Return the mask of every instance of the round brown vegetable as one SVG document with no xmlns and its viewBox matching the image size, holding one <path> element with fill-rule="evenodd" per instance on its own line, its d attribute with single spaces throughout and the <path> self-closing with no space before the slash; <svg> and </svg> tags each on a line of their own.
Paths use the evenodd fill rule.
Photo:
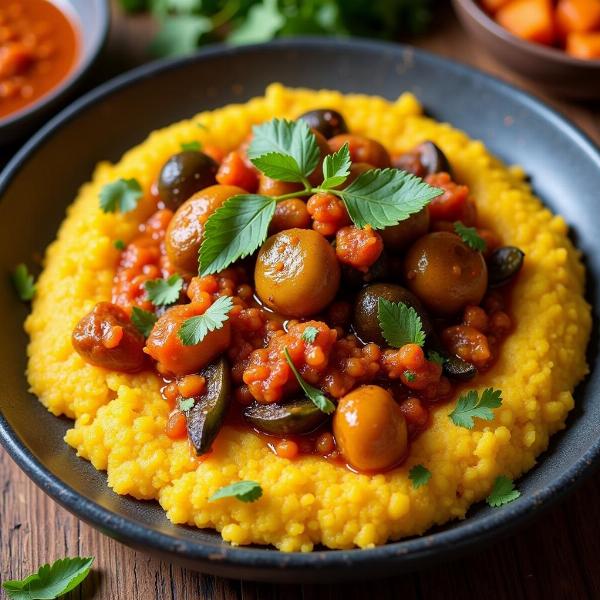
<svg viewBox="0 0 600 600">
<path fill-rule="evenodd" d="M 279 196 L 302 190 L 302 184 L 291 182 L 280 181 L 270 178 L 261 172 L 259 175 L 259 184 L 257 193 L 262 195 L 273 196 Z"/>
<path fill-rule="evenodd" d="M 348 129 L 343 116 L 338 112 L 332 109 L 315 109 L 302 114 L 297 118 L 306 122 L 310 128 L 316 130 L 323 136 L 328 139 L 337 135 L 347 133 Z"/>
<path fill-rule="evenodd" d="M 406 255 L 404 269 L 408 287 L 431 311 L 440 316 L 450 316 L 461 310 L 467 305 L 479 305 L 487 289 L 488 277 L 486 263 L 481 253 L 471 249 L 455 234 L 448 232 L 435 232 L 422 237 L 411 246 Z"/>
<path fill-rule="evenodd" d="M 166 207 L 175 210 L 194 193 L 216 183 L 216 174 L 219 166 L 210 156 L 198 151 L 184 151 L 170 157 L 160 171 L 158 182 L 158 189 L 160 196 Z"/>
<path fill-rule="evenodd" d="M 342 134 L 331 138 L 328 142 L 332 152 L 338 151 L 344 144 L 348 144 L 352 162 L 367 163 L 371 165 L 375 168 L 383 168 L 390 167 L 391 163 L 390 157 L 384 146 L 378 142 L 369 138 L 363 136 L 352 134 Z"/>
<path fill-rule="evenodd" d="M 145 341 L 144 337 L 131 322 L 129 316 L 120 306 L 107 302 L 99 302 L 93 310 L 81 319 L 72 333 L 72 345 L 84 360 L 92 365 L 108 369 L 130 373 L 141 370 L 146 362 L 146 357 L 143 351 Z"/>
<path fill-rule="evenodd" d="M 295 228 L 280 232 L 267 239 L 258 254 L 255 270 L 255 284 L 257 294 L 266 305 L 282 315 L 293 317 L 306 317 L 317 313 L 328 305 L 334 298 L 338 290 L 340 279 L 340 269 L 334 250 L 322 235 L 313 230 Z"/>
<path fill-rule="evenodd" d="M 246 193 L 242 188 L 226 185 L 213 185 L 196 193 L 179 207 L 168 226 L 165 237 L 166 252 L 174 267 L 181 272 L 192 274 L 196 274 L 198 270 L 198 253 L 203 237 L 205 223 L 213 212 L 218 208 L 229 198 L 236 195 Z"/>
<path fill-rule="evenodd" d="M 432 326 L 428 316 L 420 301 L 408 290 L 402 286 L 385 283 L 377 283 L 363 288 L 356 297 L 353 322 L 354 329 L 363 342 L 374 342 L 383 346 L 388 346 L 382 335 L 378 317 L 378 307 L 379 299 L 384 299 L 396 303 L 401 302 L 414 308 L 421 318 L 424 331 L 426 335 L 432 331 Z"/>
<path fill-rule="evenodd" d="M 512 280 L 518 274 L 522 267 L 525 254 L 518 248 L 511 246 L 505 246 L 497 249 L 488 257 L 487 262 L 489 274 L 489 283 L 490 287 L 497 287 L 505 284 Z"/>
<path fill-rule="evenodd" d="M 408 444 L 407 429 L 404 417 L 398 405 L 386 390 L 376 385 L 365 385 L 354 390 L 340 399 L 333 421 L 333 430 L 337 446 L 346 461 L 353 467 L 362 471 L 379 471 L 388 469 L 398 464 L 406 455 Z"/>
<path fill-rule="evenodd" d="M 385 247 L 394 251 L 400 251 L 428 232 L 430 220 L 428 207 L 426 205 L 422 210 L 397 224 L 383 229 L 380 233 L 383 239 Z"/>
</svg>

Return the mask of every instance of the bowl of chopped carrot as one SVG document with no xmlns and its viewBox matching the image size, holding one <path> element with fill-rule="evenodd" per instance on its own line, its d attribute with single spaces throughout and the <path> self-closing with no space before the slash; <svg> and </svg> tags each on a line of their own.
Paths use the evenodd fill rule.
<svg viewBox="0 0 600 600">
<path fill-rule="evenodd" d="M 490 54 L 520 75 L 538 83 L 548 91 L 573 98 L 587 99 L 600 98 L 600 0 L 452 0 L 457 14 L 467 30 Z"/>
</svg>

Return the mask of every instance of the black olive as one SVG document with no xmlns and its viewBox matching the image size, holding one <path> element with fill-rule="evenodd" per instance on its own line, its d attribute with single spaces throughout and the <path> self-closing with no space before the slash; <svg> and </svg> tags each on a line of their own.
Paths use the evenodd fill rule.
<svg viewBox="0 0 600 600">
<path fill-rule="evenodd" d="M 348 128 L 342 115 L 338 112 L 332 109 L 315 109 L 302 114 L 297 118 L 304 120 L 310 128 L 315 129 L 327 139 L 334 137 L 338 135 L 348 133 Z"/>
<path fill-rule="evenodd" d="M 261 431 L 276 435 L 297 435 L 309 433 L 318 427 L 328 418 L 326 414 L 319 410 L 312 401 L 303 398 L 283 403 L 261 404 L 256 403 L 244 409 L 244 418 L 252 425 Z"/>
<path fill-rule="evenodd" d="M 373 342 L 386 347 L 387 343 L 383 337 L 378 318 L 378 303 L 380 298 L 393 302 L 402 302 L 414 308 L 421 318 L 423 329 L 426 336 L 434 331 L 429 316 L 418 299 L 408 290 L 399 285 L 383 283 L 378 283 L 363 288 L 358 294 L 355 302 L 353 324 L 355 331 L 363 342 Z"/>
<path fill-rule="evenodd" d="M 198 191 L 216 183 L 216 174 L 219 166 L 212 158 L 202 152 L 194 151 L 184 151 L 170 157 L 163 166 L 160 172 L 158 182 L 158 189 L 161 199 L 167 208 L 175 210 L 193 194 Z"/>
<path fill-rule="evenodd" d="M 449 378 L 464 381 L 471 379 L 476 375 L 478 371 L 474 365 L 456 356 L 444 355 L 445 361 L 443 367 L 443 373 Z"/>
<path fill-rule="evenodd" d="M 417 147 L 420 157 L 420 161 L 428 175 L 444 171 L 445 172 L 450 172 L 450 166 L 446 156 L 440 148 L 434 143 L 430 141 L 425 141 Z"/>
<path fill-rule="evenodd" d="M 187 414 L 187 424 L 188 436 L 198 456 L 202 455 L 209 451 L 216 436 L 220 430 L 230 402 L 230 370 L 226 360 L 222 358 L 202 369 L 199 373 L 206 379 L 206 387 L 203 393 L 196 400 L 194 405 Z"/>
<path fill-rule="evenodd" d="M 522 267 L 525 254 L 518 248 L 511 246 L 505 246 L 497 249 L 487 258 L 488 274 L 488 285 L 491 287 L 497 287 L 506 284 L 518 274 Z"/>
</svg>

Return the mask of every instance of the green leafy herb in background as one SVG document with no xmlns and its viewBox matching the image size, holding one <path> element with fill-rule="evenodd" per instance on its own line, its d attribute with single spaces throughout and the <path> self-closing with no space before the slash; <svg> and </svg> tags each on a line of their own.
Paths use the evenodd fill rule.
<svg viewBox="0 0 600 600">
<path fill-rule="evenodd" d="M 230 296 L 221 296 L 201 315 L 190 318 L 183 322 L 178 332 L 178 336 L 185 346 L 195 345 L 201 342 L 206 336 L 210 332 L 214 331 L 223 327 L 224 323 L 228 320 L 230 311 L 233 306 L 233 302 Z"/>
<path fill-rule="evenodd" d="M 39 568 L 38 572 L 31 575 L 21 580 L 13 580 L 5 581 L 2 585 L 11 600 L 52 600 L 66 594 L 80 584 L 88 576 L 94 557 L 75 557 L 56 560 L 52 565 L 46 564 Z"/>
<path fill-rule="evenodd" d="M 516 500 L 521 495 L 519 491 L 515 489 L 515 485 L 511 479 L 503 475 L 497 477 L 494 483 L 493 488 L 490 494 L 486 499 L 487 503 L 492 507 L 498 507 Z"/>
<path fill-rule="evenodd" d="M 157 320 L 157 316 L 152 312 L 147 311 L 136 306 L 132 307 L 131 322 L 146 339 L 150 334 Z"/>
<path fill-rule="evenodd" d="M 234 44 L 264 42 L 274 38 L 301 35 L 361 36 L 397 40 L 401 35 L 422 33 L 430 23 L 432 15 L 433 0 L 119 0 L 123 9 L 129 12 L 150 11 L 159 22 L 160 27 L 151 49 L 160 56 L 188 54 L 200 45 L 217 41 L 228 41 Z"/>
<path fill-rule="evenodd" d="M 12 274 L 12 281 L 20 300 L 26 302 L 32 300 L 36 291 L 36 287 L 33 275 L 30 274 L 26 265 L 22 263 L 17 266 Z"/>
<path fill-rule="evenodd" d="M 262 487 L 257 482 L 251 481 L 239 481 L 219 489 L 209 498 L 209 502 L 211 502 L 225 498 L 235 498 L 243 502 L 253 502 L 259 499 L 263 495 Z"/>
<path fill-rule="evenodd" d="M 448 415 L 454 424 L 468 429 L 472 429 L 474 425 L 473 418 L 478 418 L 489 421 L 493 419 L 493 409 L 500 407 L 502 403 L 501 391 L 490 388 L 486 388 L 479 396 L 476 390 L 471 390 L 459 397 L 455 409 Z"/>
</svg>

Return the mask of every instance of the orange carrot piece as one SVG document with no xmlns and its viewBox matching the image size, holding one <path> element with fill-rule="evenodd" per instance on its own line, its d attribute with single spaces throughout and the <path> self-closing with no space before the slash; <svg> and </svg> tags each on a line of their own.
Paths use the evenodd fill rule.
<svg viewBox="0 0 600 600">
<path fill-rule="evenodd" d="M 566 50 L 568 54 L 581 59 L 600 59 L 600 32 L 592 32 L 590 33 L 570 33 L 567 37 L 567 41 Z"/>
<path fill-rule="evenodd" d="M 559 0 L 556 10 L 556 21 L 559 32 L 564 36 L 573 32 L 591 32 L 600 28 L 600 0 Z"/>
<path fill-rule="evenodd" d="M 496 15 L 497 22 L 515 35 L 528 41 L 550 45 L 554 42 L 555 34 L 553 9 L 551 0 L 516 0 L 500 9 Z"/>
</svg>

